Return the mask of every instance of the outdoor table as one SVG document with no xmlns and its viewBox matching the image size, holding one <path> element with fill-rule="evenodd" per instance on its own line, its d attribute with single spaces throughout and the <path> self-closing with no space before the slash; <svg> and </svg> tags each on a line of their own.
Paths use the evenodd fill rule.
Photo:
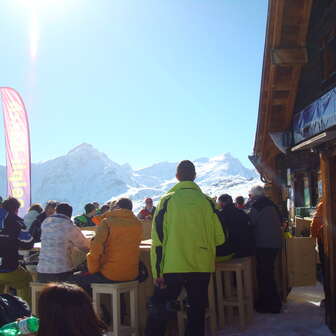
<svg viewBox="0 0 336 336">
<path fill-rule="evenodd" d="M 93 231 L 87 230 L 83 230 L 80 232 L 82 232 L 85 237 L 85 238 L 90 239 L 91 239 L 95 236 L 95 232 Z M 38 243 L 35 243 L 33 248 L 31 249 L 34 251 L 39 251 L 41 248 L 41 242 L 36 242 Z"/>
</svg>

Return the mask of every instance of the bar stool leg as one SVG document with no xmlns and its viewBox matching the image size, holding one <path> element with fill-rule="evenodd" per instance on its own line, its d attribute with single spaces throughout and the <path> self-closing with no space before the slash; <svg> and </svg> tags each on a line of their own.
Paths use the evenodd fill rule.
<svg viewBox="0 0 336 336">
<path fill-rule="evenodd" d="M 225 324 L 224 309 L 223 301 L 224 297 L 223 289 L 222 272 L 220 271 L 216 271 L 216 280 L 217 298 L 217 302 L 219 327 L 220 329 L 224 328 Z"/>
<path fill-rule="evenodd" d="M 132 289 L 130 293 L 130 302 L 131 308 L 130 306 L 131 318 L 131 327 L 135 330 L 132 334 L 135 336 L 139 335 L 138 334 L 138 293 L 138 289 L 136 288 L 137 289 Z"/>
<path fill-rule="evenodd" d="M 101 311 L 101 294 L 95 290 L 93 289 L 93 306 L 96 313 L 100 318 L 102 316 Z"/>
<path fill-rule="evenodd" d="M 112 293 L 112 302 L 113 322 L 113 336 L 119 336 L 121 335 L 120 330 L 120 294 L 118 290 L 113 290 Z"/>
<path fill-rule="evenodd" d="M 225 299 L 232 299 L 233 295 L 232 290 L 232 273 L 230 272 L 224 272 L 224 279 L 225 295 Z M 233 319 L 233 307 L 227 306 L 228 318 L 228 321 L 232 323 Z"/>
<path fill-rule="evenodd" d="M 251 259 L 250 261 L 249 259 L 247 268 L 244 272 L 245 284 L 244 283 L 245 287 L 247 300 L 247 304 L 248 318 L 250 320 L 252 320 L 253 316 L 254 309 L 253 308 L 253 298 L 252 279 L 252 270 Z"/>
<path fill-rule="evenodd" d="M 240 270 L 236 272 L 237 287 L 238 307 L 239 313 L 239 317 L 241 329 L 244 329 L 245 327 L 245 312 L 244 293 L 243 286 L 242 271 Z"/>
<path fill-rule="evenodd" d="M 32 314 L 35 315 L 37 314 L 37 291 L 35 287 L 31 287 L 32 296 L 31 301 L 32 299 Z"/>
</svg>

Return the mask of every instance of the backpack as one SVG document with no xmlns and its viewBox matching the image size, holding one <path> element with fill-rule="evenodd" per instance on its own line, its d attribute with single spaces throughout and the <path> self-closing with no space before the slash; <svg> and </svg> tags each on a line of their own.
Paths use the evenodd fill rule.
<svg viewBox="0 0 336 336">
<path fill-rule="evenodd" d="M 8 323 L 14 322 L 19 318 L 31 316 L 31 312 L 29 307 L 27 303 L 18 297 L 7 294 L 0 294 L 0 327 Z"/>
</svg>

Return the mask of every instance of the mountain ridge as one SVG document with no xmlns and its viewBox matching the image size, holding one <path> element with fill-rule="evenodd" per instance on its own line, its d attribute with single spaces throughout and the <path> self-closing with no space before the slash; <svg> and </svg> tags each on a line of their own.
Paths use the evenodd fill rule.
<svg viewBox="0 0 336 336">
<path fill-rule="evenodd" d="M 159 162 L 147 167 L 139 169 L 134 169 L 127 163 L 121 165 L 113 161 L 104 153 L 87 143 L 83 143 L 70 150 L 67 154 L 42 162 L 32 163 L 32 202 L 44 203 L 50 199 L 69 202 L 74 208 L 74 213 L 79 213 L 86 203 L 96 201 L 102 203 L 121 196 L 129 197 L 134 200 L 136 210 L 140 207 L 145 197 L 152 197 L 156 200 L 173 185 L 176 183 L 175 174 L 177 162 Z M 253 183 L 257 183 L 257 175 L 255 170 L 244 167 L 239 160 L 228 153 L 211 158 L 204 157 L 194 160 L 197 173 L 196 181 L 204 191 L 212 196 L 225 191 L 235 193 L 244 192 Z M 0 166 L 0 195 L 5 195 L 6 175 L 6 170 L 4 166 Z"/>
</svg>

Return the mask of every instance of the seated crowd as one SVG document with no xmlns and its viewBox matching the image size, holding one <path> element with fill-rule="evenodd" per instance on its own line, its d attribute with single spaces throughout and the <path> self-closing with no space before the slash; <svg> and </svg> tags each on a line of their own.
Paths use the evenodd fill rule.
<svg viewBox="0 0 336 336">
<path fill-rule="evenodd" d="M 145 207 L 136 217 L 132 211 L 133 205 L 130 199 L 124 198 L 105 204 L 100 208 L 97 202 L 85 204 L 83 214 L 72 219 L 73 209 L 69 204 L 49 200 L 44 209 L 38 204 L 33 204 L 22 220 L 17 214 L 21 204 L 14 198 L 9 198 L 0 204 L 0 293 L 4 292 L 5 286 L 15 289 L 20 297 L 30 303 L 29 284 L 32 280 L 30 273 L 20 263 L 19 250 L 31 250 L 36 242 L 41 242 L 37 271 L 37 281 L 50 283 L 42 293 L 39 304 L 40 330 L 38 335 L 71 335 L 70 331 L 61 331 L 66 326 L 56 325 L 57 317 L 51 319 L 50 314 L 54 314 L 67 321 L 66 328 L 74 328 L 82 325 L 84 331 L 75 335 L 102 335 L 105 329 L 104 323 L 97 318 L 91 307 L 89 297 L 92 283 L 114 283 L 139 279 L 140 245 L 143 236 L 142 221 L 152 221 L 151 271 L 155 287 L 149 306 L 146 335 L 164 335 L 167 319 L 156 313 L 177 298 L 182 288 L 186 289 L 189 302 L 187 332 L 191 335 L 204 335 L 204 316 L 208 301 L 208 284 L 216 262 L 224 262 L 233 258 L 256 256 L 258 282 L 261 289 L 255 305 L 257 311 L 264 313 L 280 313 L 281 303 L 274 279 L 274 262 L 281 247 L 282 235 L 282 217 L 275 204 L 265 196 L 264 189 L 258 186 L 251 189 L 247 204 L 242 196 L 238 197 L 234 201 L 230 195 L 224 194 L 217 198 L 217 202 L 204 194 L 195 182 L 196 174 L 195 167 L 191 161 L 182 161 L 177 168 L 176 176 L 178 183 L 162 197 L 156 208 L 150 198 L 145 199 Z M 75 248 L 86 254 L 86 262 L 78 272 L 72 256 Z M 95 236 L 90 241 L 84 235 L 83 228 L 95 227 Z M 51 331 L 46 323 L 52 324 L 56 331 Z M 85 315 L 91 322 L 81 321 Z M 66 307 L 64 311 L 58 310 L 60 306 Z"/>
</svg>

